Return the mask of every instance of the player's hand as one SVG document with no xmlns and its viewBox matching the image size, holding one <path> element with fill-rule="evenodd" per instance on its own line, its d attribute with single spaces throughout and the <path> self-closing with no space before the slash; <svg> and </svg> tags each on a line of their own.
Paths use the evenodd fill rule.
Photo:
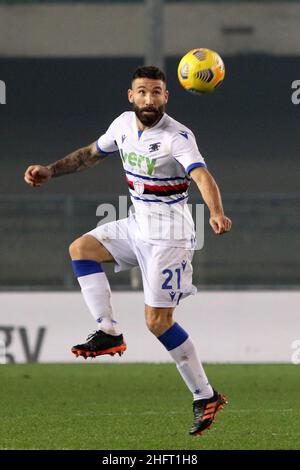
<svg viewBox="0 0 300 470">
<path fill-rule="evenodd" d="M 26 183 L 33 187 L 38 187 L 40 186 L 47 181 L 52 177 L 52 172 L 48 167 L 39 165 L 32 165 L 27 168 L 27 169 L 24 175 L 24 179 Z"/>
<path fill-rule="evenodd" d="M 222 234 L 227 232 L 230 231 L 231 227 L 232 227 L 232 223 L 230 219 L 224 215 L 219 215 L 221 216 L 211 216 L 209 220 L 209 222 L 213 230 L 216 234 Z"/>
</svg>

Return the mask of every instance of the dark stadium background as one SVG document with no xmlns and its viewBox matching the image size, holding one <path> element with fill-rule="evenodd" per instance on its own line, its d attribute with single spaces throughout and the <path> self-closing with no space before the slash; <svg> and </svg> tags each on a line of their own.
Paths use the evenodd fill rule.
<svg viewBox="0 0 300 470">
<path fill-rule="evenodd" d="M 233 193 L 282 192 L 295 193 L 299 188 L 299 108 L 291 102 L 291 83 L 299 76 L 300 58 L 256 55 L 246 55 L 235 57 L 224 57 L 226 68 L 226 78 L 221 89 L 213 95 L 198 97 L 185 93 L 177 82 L 177 59 L 168 59 L 166 67 L 170 97 L 167 112 L 192 128 L 197 137 L 200 149 L 207 160 L 209 167 L 216 176 L 223 191 Z M 6 59 L 0 58 L 1 79 L 8 83 L 7 106 L 1 109 L 1 194 L 32 194 L 32 190 L 23 184 L 22 173 L 27 164 L 31 162 L 47 163 L 64 155 L 74 149 L 96 139 L 106 128 L 114 117 L 130 107 L 126 97 L 130 77 L 135 67 L 143 63 L 143 58 L 88 59 Z M 100 192 L 113 193 L 116 187 L 126 190 L 119 159 L 115 155 L 104 165 L 77 178 L 68 177 L 40 189 L 42 193 L 52 194 L 56 193 L 78 195 L 88 192 L 96 194 Z"/>
<path fill-rule="evenodd" d="M 0 276 L 0 288 L 5 289 L 29 287 L 41 288 L 72 289 L 76 286 L 69 264 L 67 246 L 73 239 L 96 225 L 100 219 L 95 216 L 96 206 L 102 202 L 116 202 L 119 194 L 128 194 L 118 153 L 108 158 L 105 164 L 81 174 L 57 179 L 35 191 L 23 182 L 23 173 L 28 165 L 34 163 L 47 164 L 96 139 L 106 128 L 114 117 L 130 107 L 126 95 L 130 77 L 134 68 L 144 62 L 142 58 L 122 58 L 106 59 L 28 59 L 0 58 L 1 79 L 7 83 L 7 104 L 0 107 L 0 151 L 1 157 L 0 192 L 2 201 L 0 230 L 2 269 Z M 196 135 L 201 150 L 222 191 L 225 208 L 234 221 L 234 228 L 230 237 L 225 237 L 216 244 L 207 224 L 205 231 L 205 250 L 196 253 L 195 282 L 201 288 L 294 288 L 299 286 L 300 241 L 298 236 L 300 199 L 299 186 L 300 177 L 299 162 L 299 121 L 300 107 L 291 102 L 291 84 L 298 76 L 300 61 L 298 57 L 247 54 L 224 58 L 226 66 L 226 76 L 223 86 L 212 95 L 196 97 L 185 92 L 177 82 L 177 58 L 167 58 L 166 67 L 170 97 L 167 112 L 190 127 Z M 115 287 L 127 288 L 130 283 L 129 273 L 123 273 L 110 280 Z M 190 192 L 192 201 L 200 200 L 194 187 Z M 39 220 L 37 226 L 32 223 L 34 216 Z M 47 232 L 45 244 L 40 242 Z M 27 270 L 28 262 L 33 267 Z"/>
</svg>

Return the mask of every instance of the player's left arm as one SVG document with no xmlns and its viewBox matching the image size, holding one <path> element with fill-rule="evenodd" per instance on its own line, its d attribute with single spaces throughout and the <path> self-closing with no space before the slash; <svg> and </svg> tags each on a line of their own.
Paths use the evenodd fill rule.
<svg viewBox="0 0 300 470">
<path fill-rule="evenodd" d="M 195 181 L 202 196 L 204 201 L 208 207 L 210 211 L 210 217 L 209 222 L 213 230 L 217 234 L 222 234 L 230 231 L 232 224 L 231 220 L 227 217 L 224 213 L 220 191 L 217 184 L 215 180 L 208 170 L 204 167 L 195 167 L 190 173 L 191 178 Z"/>
</svg>

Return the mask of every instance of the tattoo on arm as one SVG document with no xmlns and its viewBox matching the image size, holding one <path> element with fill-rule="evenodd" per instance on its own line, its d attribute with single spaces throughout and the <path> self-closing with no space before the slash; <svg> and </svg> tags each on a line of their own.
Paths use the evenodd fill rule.
<svg viewBox="0 0 300 470">
<path fill-rule="evenodd" d="M 102 159 L 102 156 L 94 151 L 93 144 L 86 147 L 76 150 L 68 155 L 62 159 L 55 162 L 47 166 L 52 172 L 52 177 L 56 177 L 67 174 L 78 172 L 96 165 L 100 163 Z"/>
</svg>

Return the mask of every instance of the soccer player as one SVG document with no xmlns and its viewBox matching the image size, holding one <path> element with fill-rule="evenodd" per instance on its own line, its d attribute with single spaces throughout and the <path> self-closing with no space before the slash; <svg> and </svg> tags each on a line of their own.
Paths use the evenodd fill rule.
<svg viewBox="0 0 300 470">
<path fill-rule="evenodd" d="M 199 434 L 211 425 L 217 412 L 226 402 L 224 397 L 212 388 L 208 380 L 191 337 L 173 318 L 174 309 L 181 299 L 195 293 L 196 289 L 192 283 L 192 259 L 195 246 L 195 232 L 193 220 L 187 205 L 188 189 L 191 179 L 195 181 L 210 212 L 209 222 L 214 232 L 219 235 L 231 230 L 231 220 L 224 215 L 220 193 L 217 184 L 207 168 L 191 130 L 165 113 L 165 106 L 168 100 L 165 75 L 161 70 L 153 66 L 138 67 L 132 76 L 131 87 L 128 91 L 128 99 L 134 110 L 125 112 L 114 120 L 103 135 L 96 141 L 47 166 L 30 165 L 25 172 L 25 180 L 29 185 L 36 187 L 55 177 L 81 171 L 98 164 L 119 150 L 134 210 L 127 218 L 99 226 L 75 240 L 70 246 L 73 268 L 88 308 L 98 324 L 98 330 L 87 338 L 87 342 L 73 346 L 72 351 L 76 356 L 91 357 L 106 354 L 124 353 L 126 345 L 114 315 L 111 303 L 111 289 L 101 263 L 114 262 L 116 273 L 139 265 L 142 274 L 145 304 L 145 315 L 148 328 L 169 352 L 176 364 L 179 372 L 194 398 L 193 409 L 194 417 L 190 434 Z"/>
</svg>

